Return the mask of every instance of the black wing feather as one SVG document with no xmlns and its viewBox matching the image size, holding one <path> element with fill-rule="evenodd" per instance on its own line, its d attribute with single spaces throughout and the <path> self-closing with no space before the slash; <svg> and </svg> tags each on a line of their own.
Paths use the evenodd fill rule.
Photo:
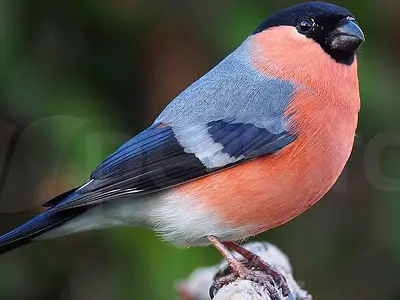
<svg viewBox="0 0 400 300">
<path fill-rule="evenodd" d="M 157 125 L 149 128 L 122 146 L 112 155 L 107 158 L 91 175 L 91 182 L 83 187 L 60 202 L 55 201 L 55 210 L 59 211 L 81 206 L 92 205 L 126 196 L 133 197 L 157 191 L 186 182 L 235 165 L 256 157 L 273 153 L 295 140 L 295 136 L 291 135 L 286 132 L 272 133 L 266 129 L 247 124 L 233 123 L 220 120 L 208 123 L 203 126 L 206 135 L 212 138 L 214 142 L 223 145 L 221 152 L 237 159 L 233 163 L 229 162 L 221 167 L 212 168 L 206 167 L 202 161 L 196 157 L 196 151 L 191 151 L 182 147 L 182 141 L 178 140 L 173 127 L 166 125 Z M 199 144 L 205 140 L 199 139 Z"/>
</svg>

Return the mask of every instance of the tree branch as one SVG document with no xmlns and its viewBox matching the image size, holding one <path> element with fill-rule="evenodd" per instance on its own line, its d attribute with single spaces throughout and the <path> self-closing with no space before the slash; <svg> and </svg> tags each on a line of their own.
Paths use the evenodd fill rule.
<svg viewBox="0 0 400 300">
<path fill-rule="evenodd" d="M 290 297 L 286 298 L 282 296 L 281 291 L 278 292 L 281 299 L 312 300 L 311 295 L 300 287 L 293 277 L 292 270 L 289 260 L 285 254 L 275 246 L 269 243 L 263 242 L 245 244 L 245 248 L 260 256 L 262 260 L 269 264 L 278 271 L 286 278 L 290 291 Z M 188 279 L 182 282 L 178 286 L 178 292 L 181 300 L 210 300 L 209 291 L 214 282 L 215 275 L 223 273 L 229 274 L 228 264 L 224 261 L 218 266 L 209 267 L 197 269 L 190 275 Z M 215 295 L 214 300 L 227 300 L 231 299 L 240 300 L 271 300 L 271 296 L 265 286 L 261 284 L 247 280 L 238 279 L 233 282 L 221 288 Z M 241 259 L 239 255 L 235 253 L 235 256 Z"/>
</svg>

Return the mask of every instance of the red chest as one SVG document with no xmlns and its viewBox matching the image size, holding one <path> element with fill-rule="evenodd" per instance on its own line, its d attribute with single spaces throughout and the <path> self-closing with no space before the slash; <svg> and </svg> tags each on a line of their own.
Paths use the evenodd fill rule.
<svg viewBox="0 0 400 300">
<path fill-rule="evenodd" d="M 176 188 L 178 193 L 193 200 L 193 209 L 196 209 L 196 203 L 200 203 L 218 216 L 226 225 L 234 227 L 251 226 L 253 235 L 285 223 L 298 215 L 317 202 L 322 196 L 326 194 L 339 177 L 350 155 L 353 145 L 357 123 L 357 110 L 352 111 L 337 109 L 330 107 L 321 110 L 313 107 L 319 100 L 316 95 L 301 89 L 294 97 L 288 112 L 292 109 L 297 111 L 293 120 L 299 138 L 276 154 L 254 160 L 238 166 L 192 182 Z M 299 110 L 296 105 L 300 103 L 308 103 L 309 108 Z"/>
<path fill-rule="evenodd" d="M 193 199 L 194 203 L 199 202 L 217 214 L 225 224 L 233 226 L 254 226 L 254 234 L 282 224 L 297 216 L 316 202 L 332 187 L 342 171 L 352 149 L 355 125 L 353 131 L 337 125 L 335 134 L 325 132 L 326 128 L 321 128 L 318 135 L 304 135 L 275 155 L 257 159 L 239 166 L 201 179 L 179 187 L 177 191 Z M 197 209 L 194 204 L 193 209 Z"/>
</svg>

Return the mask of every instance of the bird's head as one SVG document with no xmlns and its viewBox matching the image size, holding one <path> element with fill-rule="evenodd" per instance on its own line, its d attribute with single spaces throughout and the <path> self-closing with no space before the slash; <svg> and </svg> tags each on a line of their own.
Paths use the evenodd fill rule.
<svg viewBox="0 0 400 300">
<path fill-rule="evenodd" d="M 278 12 L 266 19 L 253 33 L 251 37 L 251 53 L 253 65 L 261 71 L 280 78 L 289 79 L 311 86 L 316 80 L 321 84 L 320 78 L 326 77 L 331 82 L 339 77 L 345 77 L 348 73 L 356 82 L 356 53 L 360 46 L 365 40 L 364 34 L 358 24 L 354 15 L 346 9 L 336 5 L 320 2 L 311 2 L 296 5 Z"/>
<path fill-rule="evenodd" d="M 290 35 L 284 35 L 286 39 L 292 37 L 292 43 L 301 41 L 301 39 L 310 39 L 317 43 L 324 51 L 328 55 L 337 62 L 342 64 L 351 65 L 354 60 L 356 51 L 365 40 L 363 32 L 359 26 L 354 15 L 346 9 L 332 4 L 319 2 L 313 2 L 309 3 L 305 3 L 293 6 L 276 13 L 266 20 L 254 31 L 254 35 L 261 34 L 266 31 L 274 29 L 293 33 Z"/>
</svg>

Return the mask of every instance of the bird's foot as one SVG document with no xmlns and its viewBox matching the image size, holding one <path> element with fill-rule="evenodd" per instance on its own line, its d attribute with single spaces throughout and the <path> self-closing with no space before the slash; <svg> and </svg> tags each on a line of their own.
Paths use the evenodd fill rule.
<svg viewBox="0 0 400 300">
<path fill-rule="evenodd" d="M 238 244 L 233 242 L 227 242 L 229 243 L 224 243 L 227 247 L 235 251 L 245 258 L 248 262 L 247 263 L 250 268 L 258 270 L 263 272 L 270 276 L 273 280 L 273 281 L 282 291 L 283 296 L 287 297 L 290 293 L 288 285 L 283 275 L 267 263 L 262 260 L 259 256 L 242 247 Z"/>
<path fill-rule="evenodd" d="M 231 283 L 239 279 L 247 280 L 255 282 L 264 286 L 267 290 L 272 300 L 281 300 L 279 293 L 279 289 L 276 284 L 273 280 L 271 276 L 261 271 L 253 269 L 249 269 L 247 266 L 242 264 L 241 268 L 234 270 L 232 267 L 230 274 L 217 278 L 213 284 L 210 289 L 210 295 L 212 299 L 216 294 L 222 287 Z"/>
<path fill-rule="evenodd" d="M 290 294 L 289 288 L 284 277 L 261 259 L 260 257 L 235 243 L 228 242 L 224 243 L 220 242 L 216 237 L 210 236 L 208 239 L 226 259 L 230 267 L 221 273 L 216 275 L 215 281 L 210 290 L 210 295 L 212 299 L 220 288 L 228 284 L 233 282 L 239 278 L 256 282 L 265 286 L 272 300 L 281 300 L 279 292 L 281 288 L 283 297 L 288 297 Z M 241 262 L 227 249 L 230 248 L 238 253 L 245 258 L 247 262 Z"/>
</svg>

